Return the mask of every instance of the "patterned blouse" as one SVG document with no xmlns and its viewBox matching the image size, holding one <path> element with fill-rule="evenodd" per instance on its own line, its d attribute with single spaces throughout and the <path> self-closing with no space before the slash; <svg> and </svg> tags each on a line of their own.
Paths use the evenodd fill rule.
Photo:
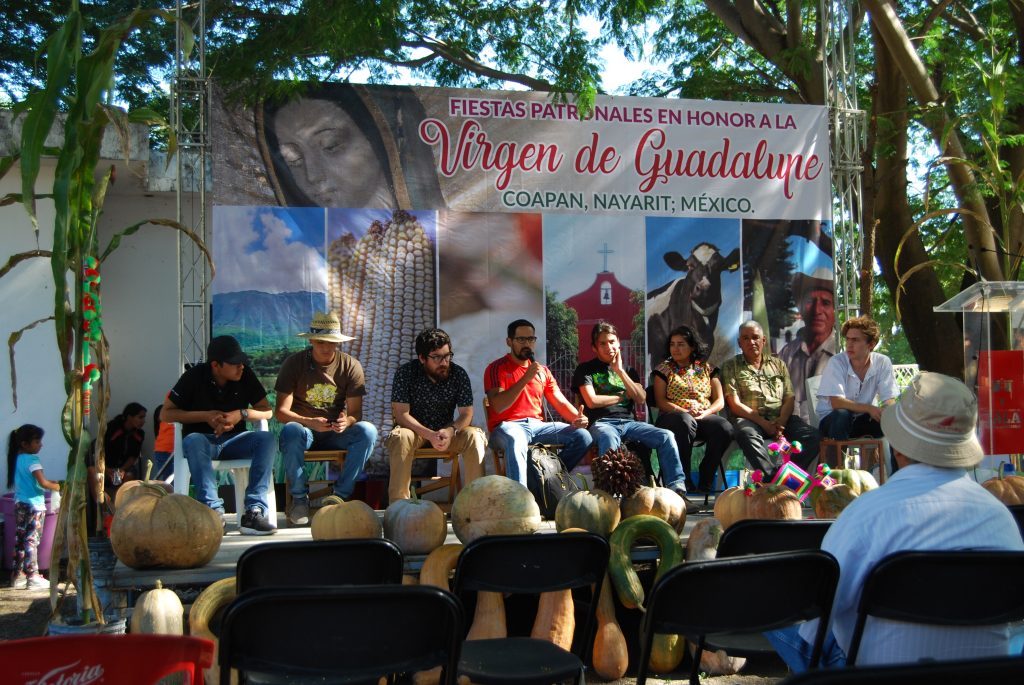
<svg viewBox="0 0 1024 685">
<path fill-rule="evenodd" d="M 666 384 L 666 394 L 668 401 L 685 409 L 690 413 L 697 413 L 707 410 L 711 403 L 711 379 L 713 375 L 717 375 L 717 369 L 713 369 L 705 362 L 695 362 L 684 368 L 670 358 L 664 361 L 655 368 L 653 373 L 664 380 Z"/>
</svg>

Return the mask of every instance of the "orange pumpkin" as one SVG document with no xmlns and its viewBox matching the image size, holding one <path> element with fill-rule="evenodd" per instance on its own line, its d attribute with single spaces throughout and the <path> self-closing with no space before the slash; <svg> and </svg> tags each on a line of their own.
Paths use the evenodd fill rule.
<svg viewBox="0 0 1024 685">
<path fill-rule="evenodd" d="M 1024 504 L 1024 476 L 1018 476 L 1016 475 L 1004 476 L 1000 470 L 999 476 L 986 481 L 981 485 L 1007 506 Z"/>
<path fill-rule="evenodd" d="M 639 515 L 650 515 L 664 520 L 678 532 L 682 531 L 685 525 L 686 517 L 686 509 L 685 502 L 682 497 L 672 490 L 664 487 L 641 487 L 633 495 L 622 500 L 621 509 L 623 519 Z"/>
<path fill-rule="evenodd" d="M 384 536 L 395 543 L 405 555 L 416 554 L 426 554 L 443 544 L 447 536 L 447 524 L 444 513 L 437 504 L 429 500 L 413 499 L 400 499 L 391 503 L 385 511 L 383 524 Z"/>
<path fill-rule="evenodd" d="M 758 487 L 750 498 L 748 504 L 748 517 L 754 519 L 779 520 L 797 520 L 802 519 L 802 505 L 798 496 L 790 489 L 784 486 L 769 484 Z"/>
<path fill-rule="evenodd" d="M 533 496 L 525 486 L 504 476 L 490 475 L 475 479 L 459 492 L 454 501 L 451 511 L 451 522 L 454 533 L 464 545 L 479 537 L 486 535 L 515 534 L 531 534 L 537 531 L 541 524 L 540 510 Z"/>
<path fill-rule="evenodd" d="M 727 529 L 737 521 L 748 518 L 748 499 L 743 487 L 736 486 L 726 489 L 716 498 L 713 515 L 720 521 L 723 529 Z"/>
<path fill-rule="evenodd" d="M 570 494 L 559 501 L 555 514 L 556 529 L 561 532 L 571 528 L 578 528 L 607 537 L 618 524 L 621 517 L 619 503 L 611 494 L 599 489 L 580 491 Z"/>
<path fill-rule="evenodd" d="M 365 502 L 358 500 L 333 504 L 329 504 L 321 508 L 314 516 L 311 523 L 311 536 L 315 540 L 352 539 L 367 538 L 381 538 L 383 534 L 382 524 L 375 511 Z"/>
</svg>

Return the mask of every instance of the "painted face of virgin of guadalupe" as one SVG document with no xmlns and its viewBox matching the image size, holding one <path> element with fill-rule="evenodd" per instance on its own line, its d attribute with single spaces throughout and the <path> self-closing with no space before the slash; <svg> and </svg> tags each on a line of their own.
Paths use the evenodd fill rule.
<svg viewBox="0 0 1024 685">
<path fill-rule="evenodd" d="M 396 206 L 384 146 L 368 112 L 358 101 L 358 96 L 349 89 L 344 98 L 339 90 L 330 92 L 337 98 L 309 97 L 291 101 L 277 108 L 265 110 L 265 130 L 279 197 L 288 206 L 306 206 L 372 208 L 392 208 Z"/>
</svg>

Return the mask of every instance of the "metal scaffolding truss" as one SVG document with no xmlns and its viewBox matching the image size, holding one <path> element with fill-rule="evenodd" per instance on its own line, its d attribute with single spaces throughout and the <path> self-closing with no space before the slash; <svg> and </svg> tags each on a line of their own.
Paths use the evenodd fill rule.
<svg viewBox="0 0 1024 685">
<path fill-rule="evenodd" d="M 209 235 L 206 191 L 209 143 L 209 82 L 205 61 L 206 0 L 188 3 L 177 0 L 176 12 L 175 74 L 171 91 L 171 125 L 177 136 L 178 148 L 176 159 L 177 176 L 176 193 L 178 222 L 189 228 L 206 244 Z M 209 331 L 208 316 L 208 296 L 209 270 L 204 254 L 194 242 L 179 232 L 178 245 L 180 362 L 182 366 L 203 360 Z M 186 54 L 188 29 L 193 34 L 194 48 Z"/>
<path fill-rule="evenodd" d="M 833 186 L 833 214 L 836 305 L 844 319 L 859 313 L 859 270 L 864 248 L 863 218 L 861 211 L 864 137 L 866 114 L 858 106 L 855 54 L 856 40 L 863 18 L 863 12 L 856 0 L 820 0 L 825 36 L 824 67 L 825 89 L 830 115 L 831 150 L 831 166 Z"/>
<path fill-rule="evenodd" d="M 862 160 L 866 114 L 858 107 L 855 49 L 856 38 L 863 20 L 863 12 L 856 0 L 820 0 L 820 10 L 825 28 L 824 73 L 827 104 L 830 111 L 831 155 L 836 303 L 844 318 L 856 314 L 860 307 L 858 286 L 859 267 L 864 248 L 864 234 L 860 209 Z M 176 5 L 177 27 L 175 74 L 172 90 L 172 125 L 178 136 L 177 175 L 177 220 L 193 230 L 205 243 L 209 235 L 206 192 L 209 149 L 209 81 L 205 61 L 206 0 L 187 3 L 178 0 Z M 209 270 L 201 250 L 179 233 L 179 265 L 180 347 L 182 365 L 203 360 L 209 332 Z M 189 54 L 184 51 L 186 26 L 192 30 L 196 46 Z"/>
</svg>

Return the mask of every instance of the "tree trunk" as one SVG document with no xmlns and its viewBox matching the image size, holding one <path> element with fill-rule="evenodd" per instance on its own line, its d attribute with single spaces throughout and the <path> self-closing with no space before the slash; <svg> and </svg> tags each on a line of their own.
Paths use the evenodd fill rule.
<svg viewBox="0 0 1024 685">
<path fill-rule="evenodd" d="M 881 53 L 884 44 L 890 55 L 891 68 L 901 72 L 918 102 L 927 108 L 923 121 L 945 156 L 960 159 L 966 158 L 958 133 L 943 108 L 936 88 L 896 14 L 891 0 L 864 0 L 864 5 L 869 11 L 876 34 L 876 53 Z M 971 262 L 981 278 L 996 281 L 1005 279 L 996 249 L 996 243 L 987 209 L 977 188 L 973 172 L 964 164 L 949 160 L 945 166 L 961 206 L 974 214 L 965 212 L 961 216 L 965 230 Z"/>
<path fill-rule="evenodd" d="M 895 299 L 899 280 L 896 272 L 902 273 L 929 259 L 919 233 L 915 232 L 903 245 L 898 270 L 895 263 L 896 250 L 903 235 L 913 222 L 907 195 L 908 105 L 907 84 L 892 55 L 873 26 L 872 34 L 875 45 L 877 91 L 873 100 L 872 126 L 877 136 L 874 173 L 865 178 L 865 196 L 874 198 L 873 208 L 865 208 L 865 221 L 877 221 L 876 248 L 882 275 Z M 927 267 L 915 273 L 905 284 L 899 301 L 903 330 L 920 367 L 924 370 L 936 371 L 959 378 L 963 377 L 962 334 L 954 315 L 934 313 L 933 308 L 947 299 L 934 271 Z"/>
</svg>

